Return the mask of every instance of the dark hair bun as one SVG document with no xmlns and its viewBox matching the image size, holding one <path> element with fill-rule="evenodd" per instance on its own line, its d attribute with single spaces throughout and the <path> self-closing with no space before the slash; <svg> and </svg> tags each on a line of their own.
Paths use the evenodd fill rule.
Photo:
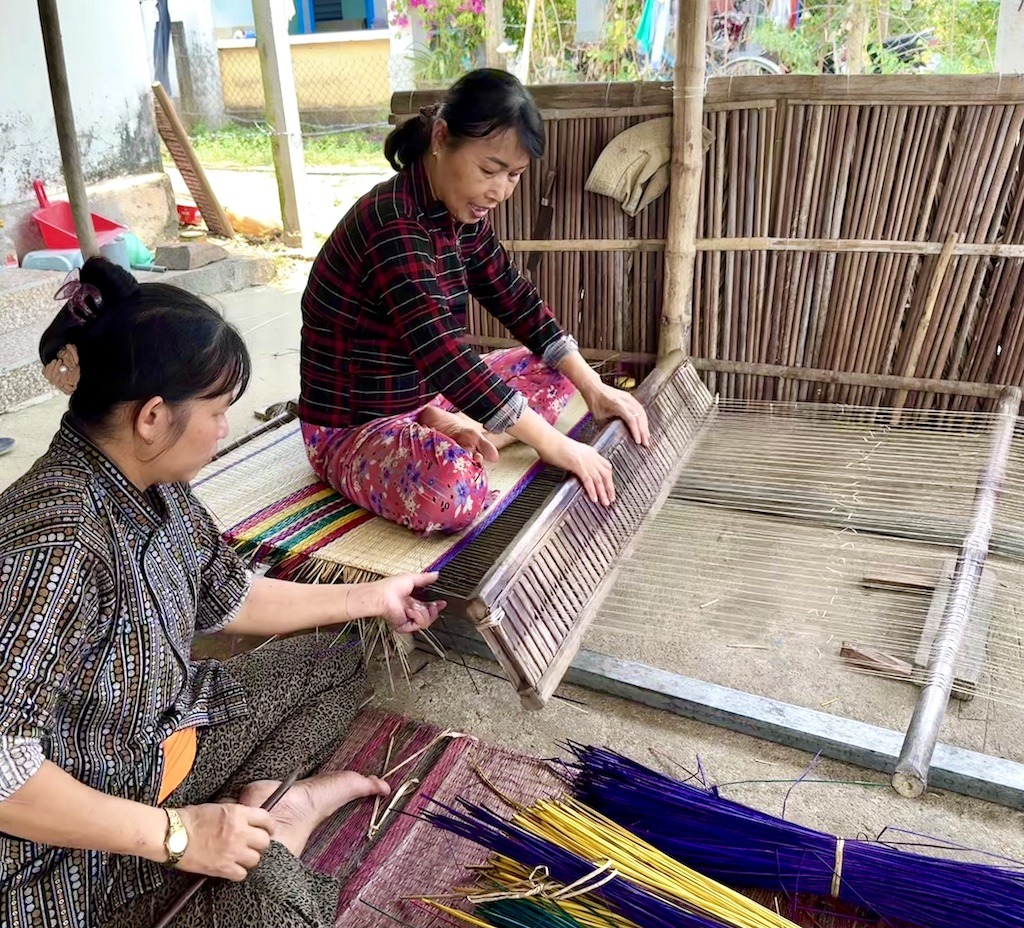
<svg viewBox="0 0 1024 928">
<path fill-rule="evenodd" d="M 59 350 L 69 344 L 79 345 L 86 333 L 97 319 L 108 315 L 115 308 L 138 296 L 141 292 L 140 285 L 132 275 L 103 256 L 88 258 L 79 273 L 79 282 L 98 291 L 100 296 L 98 302 L 90 296 L 82 296 L 87 313 L 71 299 L 65 303 L 41 338 L 39 349 L 40 359 L 44 365 L 56 358 Z"/>
<path fill-rule="evenodd" d="M 133 275 L 104 257 L 96 256 L 87 260 L 80 271 L 80 281 L 93 286 L 100 292 L 103 303 L 113 305 L 124 301 L 138 294 L 140 285 Z"/>
</svg>

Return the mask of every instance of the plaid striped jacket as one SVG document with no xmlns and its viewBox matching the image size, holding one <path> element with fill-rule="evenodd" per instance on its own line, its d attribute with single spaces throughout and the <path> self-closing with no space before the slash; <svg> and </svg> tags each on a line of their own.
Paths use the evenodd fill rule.
<svg viewBox="0 0 1024 928">
<path fill-rule="evenodd" d="M 564 333 L 536 290 L 509 259 L 489 222 L 459 224 L 441 203 L 433 199 L 424 166 L 419 162 L 366 193 L 340 222 L 314 262 L 302 302 L 300 419 L 313 425 L 344 429 L 416 409 L 439 394 L 494 433 L 516 424 L 525 406 L 525 399 L 494 375 L 463 340 L 467 304 L 470 293 L 536 355 L 553 365 L 577 348 L 575 341 Z"/>
</svg>

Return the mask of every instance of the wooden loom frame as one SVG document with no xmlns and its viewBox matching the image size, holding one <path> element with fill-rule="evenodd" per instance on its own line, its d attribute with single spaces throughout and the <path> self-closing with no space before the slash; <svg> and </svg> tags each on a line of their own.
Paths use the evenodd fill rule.
<svg viewBox="0 0 1024 928">
<path fill-rule="evenodd" d="M 563 681 L 703 722 L 892 775 L 894 788 L 903 796 L 918 797 L 928 785 L 1024 810 L 1024 764 L 936 742 L 953 680 L 953 669 L 987 552 L 986 526 L 989 532 L 1021 400 L 1020 388 L 834 372 L 797 371 L 763 364 L 758 375 L 814 381 L 820 373 L 830 382 L 855 384 L 866 378 L 900 381 L 868 385 L 957 395 L 961 393 L 1000 400 L 988 464 L 976 497 L 971 530 L 964 540 L 953 584 L 931 652 L 928 684 L 922 689 L 911 725 L 904 733 L 683 676 L 647 665 L 580 648 L 566 671 Z M 494 661 L 494 655 L 465 617 L 449 616 L 445 625 L 434 632 L 443 645 Z M 750 366 L 740 362 L 714 361 L 715 369 L 745 373 Z"/>
<path fill-rule="evenodd" d="M 974 528 L 958 558 L 956 592 L 951 591 L 932 653 L 930 696 L 922 692 L 914 724 L 905 735 L 717 687 L 641 665 L 580 651 L 564 679 L 708 721 L 891 773 L 901 766 L 893 785 L 910 796 L 924 789 L 934 749 L 933 783 L 958 791 L 1024 808 L 1024 766 L 935 744 L 935 737 L 950 692 L 945 683 L 962 629 L 955 616 L 974 595 L 978 562 L 984 563 L 982 515 L 994 505 L 1021 394 L 1016 388 L 914 377 L 916 364 L 905 365 L 902 375 L 857 374 L 715 360 L 694 360 L 696 368 L 710 371 L 896 390 L 896 408 L 903 407 L 909 392 L 999 399 L 999 418 L 985 485 L 976 497 Z M 607 86 L 601 116 L 626 117 L 673 114 L 671 179 L 667 240 L 587 239 L 505 242 L 513 252 L 665 251 L 665 302 L 660 323 L 659 356 L 675 348 L 689 321 L 697 254 L 702 251 L 775 251 L 938 255 L 943 273 L 954 255 L 1022 257 L 1024 246 L 1016 244 L 959 242 L 955 235 L 942 242 L 789 238 L 697 239 L 694 220 L 701 182 L 700 136 L 702 112 L 729 107 L 733 82 L 719 82 L 705 95 L 703 65 L 706 4 L 699 0 L 680 0 L 676 25 L 677 47 L 675 78 L 671 86 Z M 870 77 L 855 77 L 843 82 L 813 77 L 787 80 L 786 102 L 847 103 L 847 95 L 878 89 Z M 977 102 L 981 81 L 968 87 L 953 76 L 924 85 L 903 80 L 889 80 L 884 95 L 902 103 L 916 99 L 927 102 L 938 93 L 948 102 Z M 539 88 L 538 102 L 546 119 L 588 116 L 565 88 Z M 986 102 L 1019 101 L 1023 81 L 985 80 Z M 774 106 L 778 91 L 770 80 L 756 87 L 748 80 L 742 107 Z M 394 95 L 392 109 L 397 123 L 414 114 L 412 95 Z M 925 319 L 934 311 L 944 274 L 936 272 L 926 298 Z M 468 651 L 480 652 L 479 639 L 455 631 Z M 938 646 L 939 640 L 953 647 L 951 656 Z M 476 338 L 480 345 L 501 340 Z M 663 91 L 672 90 L 671 108 Z"/>
</svg>

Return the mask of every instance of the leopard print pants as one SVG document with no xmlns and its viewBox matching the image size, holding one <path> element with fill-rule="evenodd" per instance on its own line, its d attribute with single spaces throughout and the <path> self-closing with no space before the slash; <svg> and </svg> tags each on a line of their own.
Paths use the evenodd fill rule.
<svg viewBox="0 0 1024 928">
<path fill-rule="evenodd" d="M 283 779 L 298 766 L 306 776 L 328 760 L 350 726 L 365 695 L 365 676 L 359 642 L 332 643 L 335 636 L 310 634 L 271 643 L 227 662 L 228 671 L 247 690 L 249 710 L 245 718 L 201 730 L 195 765 L 187 778 L 167 800 L 166 806 L 178 807 L 235 798 L 246 784 L 259 779 Z M 259 925 L 281 928 L 328 928 L 334 924 L 340 887 L 336 881 L 310 870 L 275 841 L 244 883 L 210 879 L 175 919 L 172 928 L 254 928 Z M 168 869 L 165 883 L 158 891 L 117 912 L 108 923 L 109 928 L 150 928 L 194 877 Z"/>
</svg>

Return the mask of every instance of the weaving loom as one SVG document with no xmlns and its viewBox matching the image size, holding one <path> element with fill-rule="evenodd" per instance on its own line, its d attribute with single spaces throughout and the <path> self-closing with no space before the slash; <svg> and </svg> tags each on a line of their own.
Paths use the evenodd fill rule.
<svg viewBox="0 0 1024 928">
<path fill-rule="evenodd" d="M 293 420 L 260 432 L 224 453 L 197 478 L 194 488 L 214 514 L 227 539 L 244 556 L 290 578 L 310 582 L 353 582 L 406 572 L 441 570 L 436 592 L 450 601 L 450 611 L 470 615 L 527 707 L 541 708 L 557 688 L 601 599 L 615 578 L 615 567 L 643 525 L 657 511 L 714 412 L 715 402 L 692 367 L 675 355 L 661 364 L 641 385 L 637 394 L 648 410 L 652 442 L 649 449 L 635 445 L 620 421 L 591 431 L 593 445 L 610 459 L 615 470 L 617 501 L 609 510 L 589 502 L 577 481 L 542 466 L 532 450 L 519 444 L 503 450 L 500 463 L 489 471 L 491 486 L 501 494 L 485 522 L 458 536 L 420 538 L 353 505 L 316 480 L 307 463 L 297 422 Z M 577 396 L 557 423 L 564 432 L 579 429 L 584 420 L 585 407 Z"/>
</svg>

